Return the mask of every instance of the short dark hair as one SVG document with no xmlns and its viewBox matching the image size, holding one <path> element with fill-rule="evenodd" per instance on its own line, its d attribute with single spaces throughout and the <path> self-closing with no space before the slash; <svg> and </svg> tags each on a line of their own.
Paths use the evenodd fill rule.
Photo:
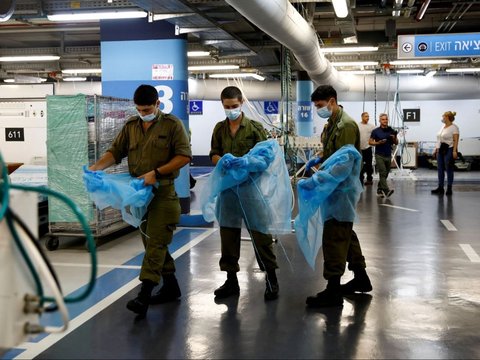
<svg viewBox="0 0 480 360">
<path fill-rule="evenodd" d="M 337 93 L 335 89 L 332 86 L 328 85 L 321 85 L 316 88 L 316 90 L 312 93 L 311 98 L 311 102 L 322 100 L 327 100 L 331 98 L 334 98 L 337 103 Z"/>
<path fill-rule="evenodd" d="M 158 95 L 158 91 L 153 86 L 149 85 L 141 84 L 135 91 L 133 98 L 135 104 L 138 105 L 151 105 L 156 104 L 157 101 L 159 97 Z"/>
<path fill-rule="evenodd" d="M 225 99 L 237 99 L 240 101 L 244 100 L 243 99 L 243 96 L 241 90 L 238 88 L 234 86 L 229 86 L 225 88 L 224 88 L 222 92 L 220 97 L 222 102 Z"/>
</svg>

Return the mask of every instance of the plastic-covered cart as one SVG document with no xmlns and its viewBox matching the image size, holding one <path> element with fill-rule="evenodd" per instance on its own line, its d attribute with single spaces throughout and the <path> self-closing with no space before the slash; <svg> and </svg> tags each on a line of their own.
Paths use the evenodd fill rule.
<svg viewBox="0 0 480 360">
<path fill-rule="evenodd" d="M 122 220 L 121 211 L 111 208 L 99 211 L 90 199 L 84 187 L 82 178 L 83 174 L 82 166 L 94 164 L 105 152 L 128 118 L 134 114 L 134 105 L 131 100 L 99 96 L 89 96 L 80 94 L 73 96 L 47 96 L 47 148 L 48 182 L 49 188 L 63 193 L 71 198 L 81 209 L 89 222 L 93 235 L 97 239 L 130 226 Z M 48 250 L 58 249 L 60 237 L 83 237 L 82 226 L 65 204 L 54 198 L 50 198 L 48 207 L 49 221 L 49 230 L 45 243 Z M 105 171 L 111 173 L 121 173 L 128 172 L 127 163 L 125 159 L 121 164 L 109 168 Z"/>
</svg>

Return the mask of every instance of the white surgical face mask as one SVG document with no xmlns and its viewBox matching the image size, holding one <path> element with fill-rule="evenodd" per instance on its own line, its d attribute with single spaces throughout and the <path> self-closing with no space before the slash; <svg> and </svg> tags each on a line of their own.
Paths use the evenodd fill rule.
<svg viewBox="0 0 480 360">
<path fill-rule="evenodd" d="M 225 113 L 227 118 L 231 120 L 234 120 L 238 118 L 241 114 L 241 107 L 233 109 L 225 109 Z"/>
<path fill-rule="evenodd" d="M 325 106 L 317 110 L 317 113 L 319 117 L 324 118 L 328 118 L 332 115 L 332 111 L 328 109 L 328 106 Z"/>
<path fill-rule="evenodd" d="M 156 112 L 154 112 L 154 113 L 143 116 L 138 112 L 139 117 L 144 121 L 147 122 L 149 122 L 155 119 L 156 115 Z"/>
</svg>

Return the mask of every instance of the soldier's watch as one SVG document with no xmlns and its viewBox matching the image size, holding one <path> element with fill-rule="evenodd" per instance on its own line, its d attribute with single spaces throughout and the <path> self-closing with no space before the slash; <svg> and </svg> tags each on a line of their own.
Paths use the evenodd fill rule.
<svg viewBox="0 0 480 360">
<path fill-rule="evenodd" d="M 160 179 L 161 175 L 157 168 L 154 168 L 155 176 L 155 177 L 157 180 Z"/>
</svg>

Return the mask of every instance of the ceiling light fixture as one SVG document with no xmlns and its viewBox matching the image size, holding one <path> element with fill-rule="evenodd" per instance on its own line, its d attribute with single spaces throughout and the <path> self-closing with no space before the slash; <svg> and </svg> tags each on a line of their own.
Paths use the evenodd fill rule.
<svg viewBox="0 0 480 360">
<path fill-rule="evenodd" d="M 371 52 L 378 51 L 378 46 L 350 46 L 346 47 L 325 47 L 320 49 L 321 52 L 326 53 L 346 53 L 367 52 Z"/>
<path fill-rule="evenodd" d="M 188 51 L 187 54 L 188 57 L 205 57 L 210 56 L 210 52 L 206 51 Z"/>
<path fill-rule="evenodd" d="M 400 69 L 395 71 L 397 72 L 395 73 L 402 74 L 417 74 L 422 73 L 425 71 L 422 69 Z"/>
<path fill-rule="evenodd" d="M 429 5 L 431 0 L 424 0 L 416 16 L 416 21 L 420 21 L 422 20 Z"/>
<path fill-rule="evenodd" d="M 102 70 L 98 68 L 93 68 L 95 69 L 66 69 L 62 70 L 62 73 L 65 74 L 99 74 L 103 71 Z"/>
<path fill-rule="evenodd" d="M 47 15 L 48 21 L 88 21 L 106 19 L 119 19 L 138 18 L 142 18 L 147 17 L 147 13 L 144 11 L 116 11 L 102 12 L 76 12 L 59 14 L 55 14 Z"/>
<path fill-rule="evenodd" d="M 374 61 L 354 61 L 352 62 L 331 62 L 331 65 L 335 67 L 348 66 L 374 66 L 378 65 L 378 62 Z"/>
<path fill-rule="evenodd" d="M 424 65 L 445 64 L 449 64 L 453 61 L 452 60 L 446 59 L 433 59 L 429 60 L 400 60 L 390 61 L 389 63 L 392 65 Z"/>
<path fill-rule="evenodd" d="M 191 71 L 214 70 L 229 70 L 238 69 L 241 67 L 238 65 L 198 65 L 196 66 L 188 66 L 188 70 Z"/>
<path fill-rule="evenodd" d="M 15 79 L 10 78 L 8 79 L 3 79 L 3 82 L 8 83 L 15 83 Z"/>
<path fill-rule="evenodd" d="M 88 79 L 85 77 L 67 77 L 62 79 L 64 80 L 62 81 L 77 81 L 82 82 L 80 81 L 85 81 Z"/>
<path fill-rule="evenodd" d="M 332 0 L 333 8 L 334 6 L 335 15 L 339 18 L 343 18 L 347 17 L 348 13 L 348 9 L 347 5 L 346 0 Z"/>
<path fill-rule="evenodd" d="M 339 73 L 345 74 L 362 75 L 368 75 L 375 74 L 375 70 L 357 70 L 351 71 L 345 70 L 343 71 L 339 71 Z"/>
<path fill-rule="evenodd" d="M 476 67 L 478 68 L 449 68 L 445 70 L 446 72 L 451 73 L 465 73 L 480 72 L 480 68 Z"/>
<path fill-rule="evenodd" d="M 209 78 L 244 78 L 251 77 L 255 79 L 260 81 L 264 81 L 265 79 L 266 78 L 262 76 L 254 73 L 231 73 L 229 74 L 211 74 L 210 73 Z"/>
<path fill-rule="evenodd" d="M 60 59 L 60 56 L 48 55 L 32 55 L 30 56 L 0 56 L 0 62 L 21 62 L 40 61 L 55 61 Z"/>
<path fill-rule="evenodd" d="M 428 71 L 425 75 L 426 77 L 430 77 L 429 78 L 434 76 L 437 72 L 437 70 L 432 70 Z"/>
</svg>

